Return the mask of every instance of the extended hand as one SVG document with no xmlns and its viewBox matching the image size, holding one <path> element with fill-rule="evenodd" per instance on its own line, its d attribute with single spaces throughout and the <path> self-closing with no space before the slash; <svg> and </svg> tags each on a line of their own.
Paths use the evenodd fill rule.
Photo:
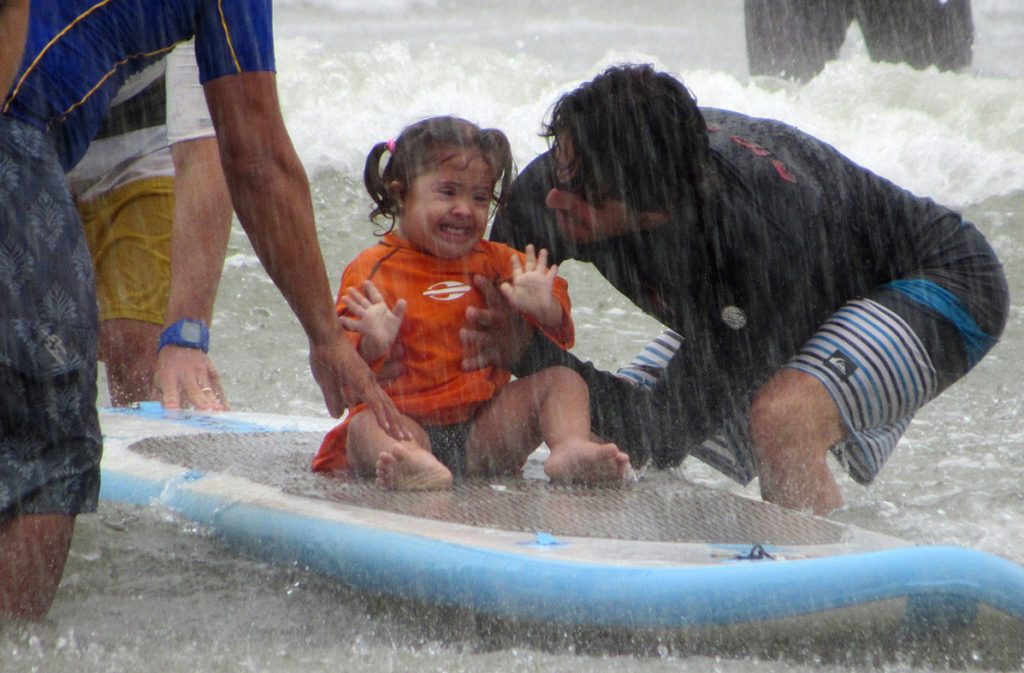
<svg viewBox="0 0 1024 673">
<path fill-rule="evenodd" d="M 484 293 L 487 309 L 467 308 L 464 326 L 460 331 L 460 337 L 464 350 L 463 369 L 468 371 L 493 366 L 509 369 L 520 359 L 527 349 L 533 336 L 533 329 L 502 295 L 490 280 L 477 274 L 473 279 L 476 286 Z"/>
<path fill-rule="evenodd" d="M 399 299 L 393 308 L 388 307 L 384 297 L 371 281 L 364 281 L 362 292 L 350 287 L 342 299 L 349 313 L 356 317 L 341 316 L 340 321 L 346 329 L 362 334 L 361 353 L 371 362 L 385 354 L 396 339 L 403 320 L 406 308 L 406 300 Z"/>
<path fill-rule="evenodd" d="M 157 357 L 156 384 L 161 392 L 163 407 L 169 409 L 178 409 L 190 405 L 197 410 L 208 411 L 221 411 L 230 409 L 220 382 L 219 375 L 208 355 L 201 350 L 170 345 L 162 348 Z"/>
<path fill-rule="evenodd" d="M 558 269 L 557 265 L 547 266 L 548 252 L 544 248 L 536 256 L 534 245 L 528 244 L 525 253 L 525 261 L 521 264 L 518 256 L 512 256 L 512 281 L 501 284 L 500 289 L 502 294 L 509 303 L 520 311 L 535 318 L 546 327 L 555 329 L 562 321 L 562 308 L 553 295 L 553 288 Z"/>
</svg>

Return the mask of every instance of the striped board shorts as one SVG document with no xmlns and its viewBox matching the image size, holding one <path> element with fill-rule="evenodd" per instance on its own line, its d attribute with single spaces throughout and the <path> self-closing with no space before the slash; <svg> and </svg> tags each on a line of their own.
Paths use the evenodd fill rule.
<svg viewBox="0 0 1024 673">
<path fill-rule="evenodd" d="M 854 480 L 863 484 L 870 483 L 878 473 L 912 420 L 913 415 L 939 393 L 935 368 L 924 345 L 907 323 L 893 311 L 872 299 L 859 299 L 848 303 L 835 313 L 785 366 L 810 374 L 822 383 L 837 406 L 850 436 L 830 449 Z"/>
<path fill-rule="evenodd" d="M 892 310 L 872 299 L 859 299 L 847 303 L 832 316 L 784 366 L 810 374 L 822 383 L 837 406 L 850 436 L 830 449 L 841 465 L 857 483 L 868 484 L 875 478 L 918 410 L 937 395 L 941 389 L 927 349 L 905 320 Z M 744 414 L 728 421 L 712 436 L 691 450 L 691 454 L 740 483 L 747 484 L 758 475 L 747 428 L 749 419 Z M 684 339 L 670 329 L 652 341 L 632 362 L 618 371 L 618 375 L 644 387 L 652 387 L 657 380 L 659 367 L 664 368 Z"/>
</svg>

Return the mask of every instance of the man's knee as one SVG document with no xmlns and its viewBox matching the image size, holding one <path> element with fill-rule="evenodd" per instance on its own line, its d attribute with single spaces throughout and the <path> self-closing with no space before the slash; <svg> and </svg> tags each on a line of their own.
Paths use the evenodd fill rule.
<svg viewBox="0 0 1024 673">
<path fill-rule="evenodd" d="M 813 451 L 824 456 L 827 449 L 842 438 L 845 433 L 837 407 L 822 384 L 814 376 L 792 369 L 782 369 L 757 394 L 752 403 L 749 415 L 749 430 L 752 443 L 760 461 L 780 458 L 780 454 Z"/>
<path fill-rule="evenodd" d="M 759 391 L 752 404 L 749 427 L 762 494 L 765 500 L 786 507 L 810 510 L 818 514 L 825 514 L 842 505 L 842 498 L 826 460 L 829 448 L 841 440 L 846 434 L 838 409 L 823 385 L 811 375 L 796 370 L 784 369 Z"/>
</svg>

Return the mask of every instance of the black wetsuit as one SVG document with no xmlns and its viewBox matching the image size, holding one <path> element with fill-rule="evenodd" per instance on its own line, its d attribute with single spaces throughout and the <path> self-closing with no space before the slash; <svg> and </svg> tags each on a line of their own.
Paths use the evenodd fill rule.
<svg viewBox="0 0 1024 673">
<path fill-rule="evenodd" d="M 521 249 L 530 243 L 549 250 L 555 263 L 569 258 L 590 262 L 623 294 L 659 321 L 683 335 L 685 342 L 652 394 L 555 348 L 540 336 L 512 371 L 521 376 L 545 366 L 563 364 L 577 370 L 589 384 L 594 430 L 619 444 L 638 464 L 651 455 L 659 466 L 674 464 L 725 421 L 744 411 L 753 392 L 778 370 L 841 305 L 854 298 L 869 296 L 900 314 L 928 346 L 942 388 L 963 375 L 995 341 L 1005 324 L 1008 301 L 1003 268 L 982 235 L 957 213 L 908 192 L 850 161 L 829 145 L 780 122 L 704 108 L 716 176 L 705 207 L 675 212 L 666 226 L 580 246 L 563 238 L 544 199 L 552 184 L 549 154 L 544 154 L 524 169 L 511 188 L 509 206 L 496 220 L 490 237 Z M 915 279 L 952 292 L 983 335 L 980 344 L 961 333 L 964 315 L 940 317 L 941 307 L 932 309 L 886 283 Z"/>
</svg>

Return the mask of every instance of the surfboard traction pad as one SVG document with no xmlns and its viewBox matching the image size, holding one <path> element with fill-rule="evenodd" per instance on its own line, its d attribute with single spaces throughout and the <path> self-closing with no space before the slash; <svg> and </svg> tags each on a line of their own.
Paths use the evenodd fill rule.
<svg viewBox="0 0 1024 673">
<path fill-rule="evenodd" d="M 637 483 L 589 486 L 555 485 L 540 479 L 516 478 L 469 478 L 457 481 L 449 491 L 397 492 L 381 488 L 370 481 L 343 474 L 318 474 L 311 471 L 310 462 L 323 436 L 319 432 L 215 433 L 146 438 L 130 445 L 128 450 L 153 459 L 206 473 L 223 473 L 281 489 L 285 493 L 446 522 L 530 533 L 625 540 L 750 545 L 822 545 L 843 543 L 849 534 L 843 527 L 824 519 L 689 483 L 667 473 L 651 470 Z"/>
<path fill-rule="evenodd" d="M 749 550 L 752 544 L 790 546 L 844 543 L 848 533 L 841 524 L 687 482 L 667 472 L 650 471 L 636 484 L 591 487 L 554 485 L 536 478 L 462 479 L 450 491 L 403 493 L 382 489 L 369 481 L 342 474 L 314 474 L 309 464 L 323 436 L 320 432 L 289 431 L 239 434 L 221 432 L 145 438 L 128 446 L 130 452 L 197 472 L 228 474 L 297 495 L 420 518 L 518 532 L 625 540 L 734 545 Z M 655 630 L 572 627 L 551 628 L 550 624 L 475 615 L 476 630 L 497 642 L 507 638 L 535 647 L 563 648 L 567 643 L 581 653 L 631 652 L 661 657 L 666 650 L 686 654 L 805 660 L 819 666 L 824 663 L 878 666 L 881 662 L 898 661 L 913 667 L 939 665 L 945 668 L 1020 670 L 1024 659 L 1018 619 L 982 604 L 972 624 L 950 628 L 928 622 L 923 629 L 906 631 L 904 598 L 849 606 L 821 613 L 746 623 Z"/>
</svg>

